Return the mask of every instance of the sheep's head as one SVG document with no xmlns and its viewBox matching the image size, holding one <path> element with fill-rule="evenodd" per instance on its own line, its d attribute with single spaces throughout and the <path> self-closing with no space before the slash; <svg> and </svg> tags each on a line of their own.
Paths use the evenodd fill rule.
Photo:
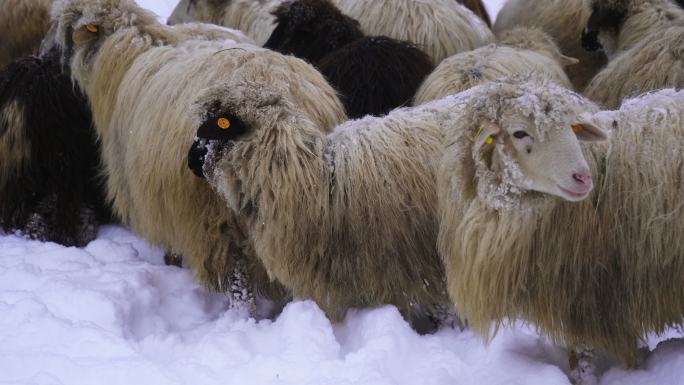
<svg viewBox="0 0 684 385">
<path fill-rule="evenodd" d="M 231 0 L 181 0 L 175 8 L 166 22 L 170 25 L 191 22 L 201 22 L 219 24 L 220 19 L 227 6 L 233 1 Z"/>
<path fill-rule="evenodd" d="M 70 64 L 74 77 L 81 81 L 87 78 L 94 58 L 105 39 L 120 30 L 147 25 L 155 25 L 157 21 L 155 15 L 141 8 L 131 0 L 64 0 L 55 4 L 52 12 L 55 34 L 54 40 L 63 53 L 63 62 Z"/>
<path fill-rule="evenodd" d="M 669 0 L 585 0 L 585 5 L 590 12 L 590 16 L 582 34 L 582 45 L 585 50 L 592 51 L 602 49 L 611 57 L 617 50 L 629 48 L 637 41 L 633 39 L 639 39 L 647 35 L 650 31 L 674 20 L 681 24 L 684 14 L 679 7 Z M 629 31 L 628 37 L 623 36 L 622 31 Z"/>
<path fill-rule="evenodd" d="M 581 147 L 579 141 L 598 141 L 606 139 L 606 133 L 589 122 L 582 113 L 591 113 L 596 108 L 593 104 L 580 96 L 553 83 L 536 80 L 518 84 L 501 82 L 485 84 L 468 93 L 472 99 L 467 106 L 469 118 L 463 120 L 471 126 L 456 128 L 468 137 L 461 141 L 472 148 L 464 151 L 472 156 L 472 167 L 461 167 L 467 175 L 462 175 L 459 183 L 471 184 L 475 181 L 477 194 L 493 208 L 499 208 L 519 202 L 519 197 L 528 192 L 546 193 L 571 201 L 580 201 L 587 197 L 593 187 L 592 176 Z"/>
<path fill-rule="evenodd" d="M 291 54 L 315 64 L 327 54 L 348 44 L 364 36 L 357 21 L 345 15 L 328 0 L 291 0 L 282 3 L 273 13 L 276 18 L 276 27 L 264 47 L 285 54 Z"/>
<path fill-rule="evenodd" d="M 300 176 L 312 172 L 308 162 L 323 162 L 322 157 L 314 155 L 322 152 L 324 136 L 307 115 L 287 98 L 288 91 L 276 88 L 261 81 L 240 80 L 220 84 L 204 93 L 193 106 L 192 119 L 198 130 L 188 155 L 188 167 L 201 177 L 205 177 L 216 191 L 225 199 L 228 206 L 237 211 L 248 206 L 250 200 L 259 197 L 261 188 L 270 190 L 269 194 L 287 185 L 290 178 L 312 181 L 321 179 Z"/>
</svg>

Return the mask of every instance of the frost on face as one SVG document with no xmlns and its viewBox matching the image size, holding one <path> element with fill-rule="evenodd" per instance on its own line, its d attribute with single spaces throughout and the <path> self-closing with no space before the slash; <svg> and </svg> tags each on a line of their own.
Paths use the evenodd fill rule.
<svg viewBox="0 0 684 385">
<path fill-rule="evenodd" d="M 480 158 L 476 160 L 476 169 L 477 191 L 479 197 L 485 202 L 487 206 L 495 210 L 508 209 L 516 207 L 520 204 L 521 195 L 526 191 L 526 187 L 531 185 L 531 182 L 521 171 L 517 161 L 507 151 L 503 143 L 498 143 L 494 150 L 498 155 L 499 159 L 497 168 L 493 170 L 486 166 L 484 159 Z"/>
</svg>

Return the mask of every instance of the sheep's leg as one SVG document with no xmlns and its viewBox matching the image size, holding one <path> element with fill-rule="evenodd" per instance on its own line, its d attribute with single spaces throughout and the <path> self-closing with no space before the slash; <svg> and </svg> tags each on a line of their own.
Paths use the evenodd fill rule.
<svg viewBox="0 0 684 385">
<path fill-rule="evenodd" d="M 165 265 L 170 266 L 182 267 L 183 259 L 182 255 L 169 251 L 167 251 L 164 256 L 164 259 Z"/>
<path fill-rule="evenodd" d="M 598 380 L 596 376 L 596 370 L 594 358 L 594 349 L 584 346 L 572 349 L 569 353 L 570 368 L 571 370 L 569 378 L 574 385 L 598 385 Z"/>
<path fill-rule="evenodd" d="M 244 263 L 238 260 L 234 263 L 233 272 L 229 284 L 229 294 L 231 301 L 231 308 L 247 310 L 249 315 L 253 317 L 256 316 L 256 302 L 247 270 Z"/>
</svg>

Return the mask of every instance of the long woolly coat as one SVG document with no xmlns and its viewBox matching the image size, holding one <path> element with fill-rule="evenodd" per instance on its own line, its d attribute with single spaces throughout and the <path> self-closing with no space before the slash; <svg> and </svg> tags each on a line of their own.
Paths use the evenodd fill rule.
<svg viewBox="0 0 684 385">
<path fill-rule="evenodd" d="M 236 264 L 249 267 L 253 279 L 266 290 L 270 284 L 261 265 L 251 257 L 251 244 L 241 231 L 236 219 L 204 181 L 194 176 L 187 167 L 186 154 L 194 136 L 193 124 L 188 120 L 188 109 L 203 89 L 235 77 L 255 77 L 271 84 L 291 96 L 323 130 L 329 130 L 344 119 L 343 108 L 332 89 L 317 71 L 303 61 L 251 46 L 223 41 L 191 40 L 158 23 L 155 17 L 128 0 L 66 0 L 57 12 L 59 45 L 73 51 L 70 59 L 72 75 L 90 100 L 97 131 L 103 146 L 103 158 L 108 194 L 118 215 L 139 234 L 154 243 L 188 258 L 190 266 L 201 281 L 210 287 L 222 291 L 229 290 Z M 78 45 L 72 41 L 70 31 L 81 23 L 82 18 L 108 32 L 90 44 Z"/>
<path fill-rule="evenodd" d="M 598 113 L 586 120 L 613 130 L 610 143 L 586 148 L 586 155 L 594 176 L 595 188 L 588 199 L 576 205 L 546 195 L 528 194 L 517 197 L 514 204 L 501 209 L 493 209 L 469 180 L 479 184 L 477 175 L 460 175 L 451 171 L 464 162 L 462 157 L 446 157 L 439 174 L 439 192 L 442 217 L 438 248 L 445 260 L 449 292 L 456 305 L 474 329 L 487 336 L 491 335 L 491 322 L 500 325 L 509 320 L 522 319 L 531 322 L 555 341 L 572 346 L 591 346 L 629 365 L 637 364 L 639 342 L 651 332 L 663 332 L 667 326 L 681 325 L 684 315 L 684 243 L 682 239 L 684 208 L 680 202 L 684 192 L 684 108 L 684 93 L 666 90 L 626 102 L 619 111 Z"/>
<path fill-rule="evenodd" d="M 6 66 L 16 59 L 25 56 L 37 53 L 41 43 L 49 28 L 50 14 L 50 10 L 53 0 L 3 0 L 0 6 L 0 34 L 2 41 L 0 45 L 0 69 Z"/>
</svg>

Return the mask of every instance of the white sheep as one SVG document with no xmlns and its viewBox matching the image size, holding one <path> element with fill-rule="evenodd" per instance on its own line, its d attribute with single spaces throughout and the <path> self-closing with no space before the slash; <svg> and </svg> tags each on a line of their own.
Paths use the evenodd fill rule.
<svg viewBox="0 0 684 385">
<path fill-rule="evenodd" d="M 182 161 L 194 136 L 193 124 L 187 118 L 189 106 L 204 89 L 234 77 L 262 79 L 290 96 L 322 130 L 329 130 L 345 118 L 343 108 L 334 91 L 317 71 L 303 61 L 249 45 L 225 41 L 189 40 L 187 28 L 178 34 L 174 28 L 159 24 L 155 16 L 139 7 L 132 0 L 66 0 L 54 10 L 58 45 L 68 51 L 72 76 L 89 98 L 96 128 L 103 147 L 102 155 L 108 195 L 119 217 L 147 240 L 188 258 L 190 266 L 204 284 L 218 290 L 230 290 L 233 280 L 243 278 L 232 276 L 235 264 L 246 265 L 259 285 L 272 285 L 259 262 L 250 257 L 251 244 L 242 234 L 236 218 L 202 180 L 193 176 Z"/>
<path fill-rule="evenodd" d="M 198 160 L 211 185 L 246 223 L 246 231 L 254 241 L 256 253 L 269 272 L 297 296 L 313 299 L 334 319 L 340 319 L 349 307 L 394 304 L 409 317 L 417 305 L 428 308 L 445 303 L 443 264 L 436 251 L 438 218 L 435 174 L 443 156 L 443 144 L 458 140 L 487 151 L 511 142 L 519 152 L 510 156 L 527 158 L 530 164 L 552 164 L 555 168 L 513 175 L 530 180 L 529 188 L 551 191 L 554 187 L 551 181 L 560 180 L 574 189 L 573 173 L 586 180 L 588 170 L 575 135 L 569 128 L 581 107 L 593 105 L 581 97 L 559 86 L 529 82 L 521 83 L 493 82 L 445 99 L 414 108 L 396 109 L 383 118 L 369 117 L 339 125 L 332 134 L 326 135 L 285 95 L 263 83 L 245 82 L 218 86 L 198 100 L 195 122 L 200 127 L 190 157 Z M 544 144 L 538 152 L 528 153 L 528 139 L 522 134 L 538 132 L 535 123 L 544 125 Z M 219 130 L 216 123 L 227 118 L 236 129 L 232 131 Z M 511 119 L 502 124 L 507 131 L 493 133 L 490 128 L 500 124 L 503 114 Z M 467 132 L 444 134 L 451 126 L 467 128 Z M 207 147 L 207 158 L 195 157 L 192 153 Z"/>
<path fill-rule="evenodd" d="M 225 2 L 206 0 L 181 0 L 172 13 L 168 20 L 171 25 L 196 21 L 221 25 L 243 31 L 248 36 L 261 46 L 267 41 L 275 26 L 275 18 L 271 13 L 285 0 L 269 0 L 265 1 L 245 0 L 233 0 Z"/>
<path fill-rule="evenodd" d="M 3 0 L 0 4 L 0 36 L 2 36 L 2 42 L 0 45 L 0 69 L 1 69 L 16 59 L 38 52 L 39 47 L 49 28 L 49 17 L 52 0 Z"/>
<path fill-rule="evenodd" d="M 618 108 L 624 98 L 638 95 L 644 92 L 673 87 L 678 88 L 684 87 L 684 10 L 679 6 L 670 0 L 608 0 L 594 1 L 586 0 L 592 11 L 582 38 L 583 44 L 587 49 L 604 48 L 611 61 L 592 80 L 584 91 L 585 95 L 608 108 Z"/>
<path fill-rule="evenodd" d="M 438 247 L 445 260 L 450 296 L 474 329 L 488 336 L 492 320 L 497 325 L 520 318 L 531 322 L 555 341 L 573 348 L 587 346 L 613 356 L 623 363 L 632 366 L 638 363 L 638 345 L 650 332 L 662 333 L 668 326 L 681 325 L 684 320 L 684 244 L 681 235 L 684 231 L 684 108 L 684 92 L 665 90 L 624 102 L 620 110 L 588 114 L 573 129 L 580 132 L 593 125 L 612 131 L 610 143 L 584 148 L 596 183 L 590 198 L 579 203 L 564 202 L 548 194 L 529 193 L 517 194 L 510 205 L 501 207 L 490 205 L 488 195 L 488 163 L 476 161 L 480 169 L 476 173 L 465 175 L 453 172 L 454 168 L 461 167 L 465 159 L 479 158 L 466 146 L 465 155 L 446 158 L 439 174 L 439 192 L 442 217 Z"/>
<path fill-rule="evenodd" d="M 585 7 L 582 0 L 507 0 L 498 14 L 493 28 L 496 35 L 500 37 L 509 30 L 517 26 L 541 28 L 555 40 L 563 54 L 578 59 L 580 63 L 567 68 L 568 75 L 576 90 L 582 90 L 591 79 L 607 62 L 604 52 L 589 52 L 582 48 L 580 36 L 589 16 L 589 9 Z"/>
<path fill-rule="evenodd" d="M 342 12 L 358 20 L 364 33 L 368 35 L 388 36 L 395 39 L 409 41 L 415 44 L 427 53 L 436 65 L 449 56 L 462 52 L 471 50 L 493 42 L 495 37 L 484 21 L 467 8 L 453 0 L 435 0 L 427 1 L 405 0 L 333 0 Z"/>
<path fill-rule="evenodd" d="M 573 88 L 562 66 L 576 64 L 577 60 L 562 55 L 552 39 L 539 29 L 519 27 L 509 31 L 503 35 L 498 44 L 485 46 L 472 51 L 464 52 L 445 59 L 425 80 L 415 95 L 414 104 L 419 105 L 432 100 L 440 99 L 448 95 L 455 94 L 482 83 L 516 75 L 533 74 L 551 79 L 567 88 Z"/>
</svg>

